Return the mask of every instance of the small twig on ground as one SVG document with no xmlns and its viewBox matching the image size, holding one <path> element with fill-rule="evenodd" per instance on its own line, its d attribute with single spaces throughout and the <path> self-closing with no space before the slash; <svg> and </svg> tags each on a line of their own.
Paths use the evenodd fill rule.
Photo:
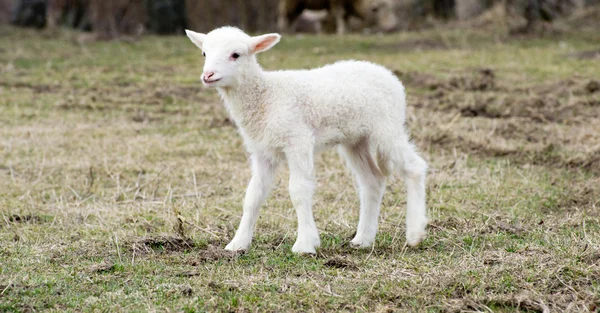
<svg viewBox="0 0 600 313">
<path fill-rule="evenodd" d="M 12 281 L 10 281 L 7 285 L 2 291 L 1 293 L 0 291 L 0 295 L 4 294 L 6 291 L 7 290 L 11 287 L 12 287 Z"/>
</svg>

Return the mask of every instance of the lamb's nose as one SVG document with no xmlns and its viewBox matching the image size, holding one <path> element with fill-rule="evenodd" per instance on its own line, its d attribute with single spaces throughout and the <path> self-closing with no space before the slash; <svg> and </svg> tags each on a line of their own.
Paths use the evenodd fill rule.
<svg viewBox="0 0 600 313">
<path fill-rule="evenodd" d="M 203 74 L 204 76 L 204 80 L 209 80 L 213 75 L 214 77 L 214 72 L 208 72 Z"/>
</svg>

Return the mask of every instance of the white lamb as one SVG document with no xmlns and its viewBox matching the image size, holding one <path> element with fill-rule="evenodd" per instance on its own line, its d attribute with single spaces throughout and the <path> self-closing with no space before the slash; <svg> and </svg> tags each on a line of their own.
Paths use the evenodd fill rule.
<svg viewBox="0 0 600 313">
<path fill-rule="evenodd" d="M 205 86 L 216 87 L 244 140 L 247 150 L 251 154 L 252 176 L 246 191 L 241 221 L 235 236 L 225 249 L 235 251 L 249 249 L 260 208 L 268 194 L 278 165 L 286 160 L 290 170 L 289 193 L 298 218 L 298 235 L 292 251 L 296 253 L 315 253 L 321 242 L 312 211 L 312 199 L 315 186 L 313 158 L 316 152 L 336 145 L 355 175 L 360 191 L 360 214 L 357 232 L 350 244 L 364 249 L 374 243 L 378 226 L 378 219 L 387 177 L 396 169 L 404 175 L 407 191 L 407 210 L 406 227 L 408 244 L 415 246 L 426 236 L 425 180 L 427 164 L 416 152 L 404 127 L 405 117 L 405 94 L 403 85 L 389 70 L 376 64 L 360 61 L 342 61 L 313 70 L 263 71 L 256 59 L 256 54 L 271 48 L 280 41 L 280 34 L 269 34 L 253 37 L 234 27 L 222 27 L 205 34 L 186 30 L 187 36 L 201 49 L 206 59 L 202 79 Z"/>
</svg>

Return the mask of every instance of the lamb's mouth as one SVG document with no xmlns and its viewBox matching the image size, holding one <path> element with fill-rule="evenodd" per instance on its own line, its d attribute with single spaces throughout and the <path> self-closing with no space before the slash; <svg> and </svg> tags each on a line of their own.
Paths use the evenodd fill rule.
<svg viewBox="0 0 600 313">
<path fill-rule="evenodd" d="M 221 78 L 220 78 L 213 80 L 209 80 L 203 79 L 204 83 L 209 84 L 211 84 L 217 82 L 221 80 Z"/>
</svg>

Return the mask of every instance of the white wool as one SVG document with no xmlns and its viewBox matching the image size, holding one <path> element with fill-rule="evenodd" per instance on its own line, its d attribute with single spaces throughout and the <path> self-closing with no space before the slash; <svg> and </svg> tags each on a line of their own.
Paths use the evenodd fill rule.
<svg viewBox="0 0 600 313">
<path fill-rule="evenodd" d="M 255 54 L 270 49 L 280 40 L 278 33 L 251 37 L 234 27 L 223 27 L 206 34 L 186 31 L 190 39 L 207 54 L 202 80 L 208 87 L 216 87 L 238 128 L 251 155 L 253 176 L 246 191 L 244 210 L 238 231 L 226 249 L 239 250 L 249 249 L 260 206 L 266 199 L 278 165 L 286 161 L 290 169 L 290 196 L 298 216 L 298 239 L 291 250 L 300 253 L 314 253 L 320 242 L 317 228 L 312 213 L 312 197 L 314 189 L 314 154 L 321 150 L 337 146 L 355 175 L 359 188 L 361 205 L 358 229 L 352 244 L 359 247 L 370 247 L 375 240 L 380 206 L 388 174 L 396 170 L 404 175 L 407 188 L 407 241 L 414 246 L 424 239 L 427 221 L 425 209 L 425 182 L 426 162 L 417 155 L 405 129 L 405 92 L 403 86 L 393 73 L 382 66 L 363 61 L 342 61 L 312 70 L 263 71 L 256 60 Z"/>
</svg>

